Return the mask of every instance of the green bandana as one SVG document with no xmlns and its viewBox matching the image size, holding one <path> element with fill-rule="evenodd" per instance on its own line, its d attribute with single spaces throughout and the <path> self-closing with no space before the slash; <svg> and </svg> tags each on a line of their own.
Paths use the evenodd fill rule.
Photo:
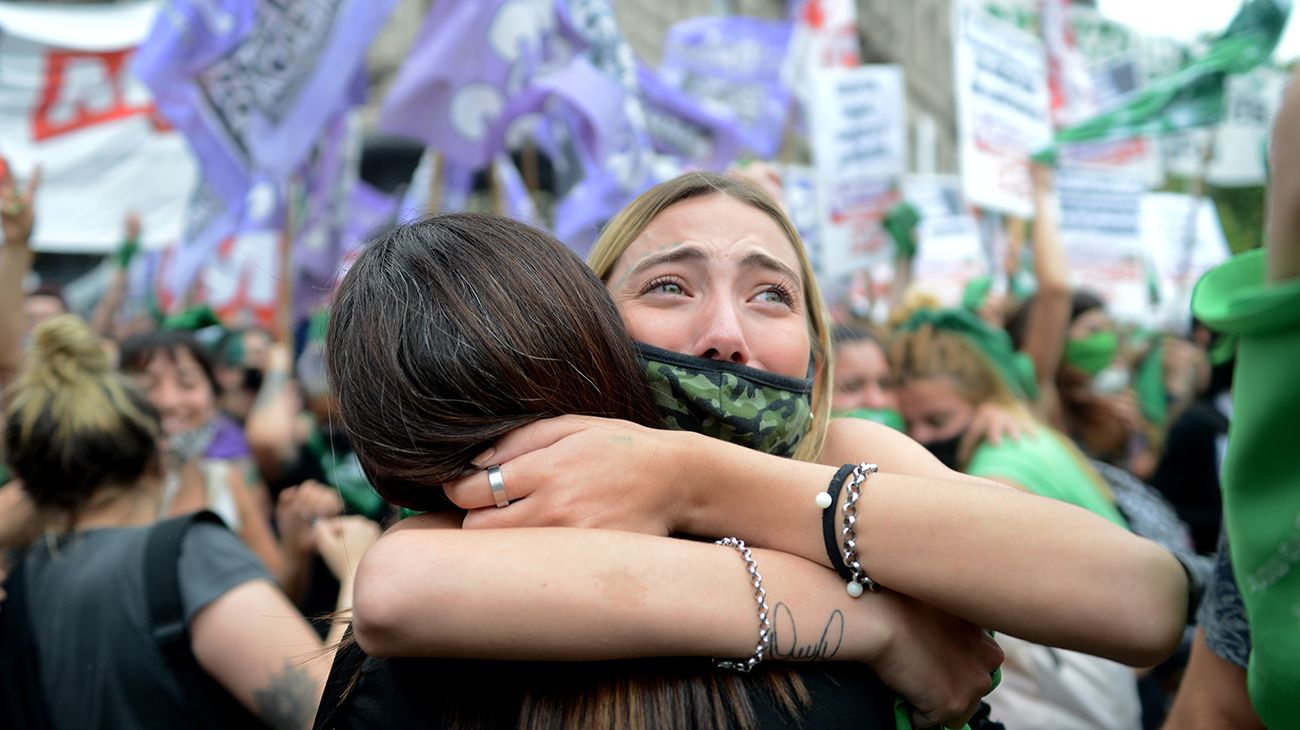
<svg viewBox="0 0 1300 730">
<path fill-rule="evenodd" d="M 1119 350 L 1118 336 L 1113 330 L 1094 333 L 1081 339 L 1071 339 L 1067 343 L 1063 359 L 1065 363 L 1089 375 L 1094 377 L 1113 361 Z"/>
<path fill-rule="evenodd" d="M 194 332 L 214 326 L 220 326 L 221 322 L 213 310 L 207 305 L 198 305 L 167 317 L 162 321 L 161 330 L 180 330 Z"/>
<path fill-rule="evenodd" d="M 1296 456 L 1295 416 L 1300 410 L 1300 383 L 1294 375 L 1296 356 L 1300 351 L 1300 278 L 1265 284 L 1266 251 L 1260 250 L 1241 254 L 1207 273 L 1195 288 L 1192 301 L 1194 313 L 1213 330 L 1239 339 L 1232 392 L 1233 420 L 1222 471 L 1225 528 L 1231 548 L 1232 564 L 1246 609 L 1252 643 L 1247 679 L 1252 705 L 1266 727 L 1295 727 L 1297 715 L 1296 687 L 1300 687 L 1300 487 L 1300 460 Z"/>
<path fill-rule="evenodd" d="M 918 248 L 917 243 L 916 230 L 921 220 L 921 214 L 915 207 L 906 201 L 902 201 L 889 209 L 882 221 L 882 226 L 893 241 L 896 256 L 900 258 L 915 258 Z"/>
<path fill-rule="evenodd" d="M 859 408 L 851 410 L 834 412 L 833 416 L 837 418 L 859 418 L 881 424 L 901 432 L 906 432 L 906 426 L 902 414 L 892 409 Z"/>
<path fill-rule="evenodd" d="M 970 280 L 964 290 L 961 305 L 963 309 L 972 312 L 978 312 L 983 306 L 992 288 L 992 278 L 986 274 Z"/>
<path fill-rule="evenodd" d="M 811 363 L 807 379 L 790 378 L 732 363 L 691 356 L 637 343 L 639 354 L 653 398 L 668 428 L 690 431 L 783 457 L 791 457 L 812 423 L 811 397 L 813 384 Z"/>
<path fill-rule="evenodd" d="M 1155 426 L 1164 426 L 1168 419 L 1168 399 L 1164 378 L 1164 344 L 1159 340 L 1154 340 L 1146 356 L 1138 366 L 1135 376 L 1135 389 L 1141 411 L 1147 422 Z"/>
<path fill-rule="evenodd" d="M 973 345 L 993 366 L 1012 393 L 1023 400 L 1032 401 L 1037 399 L 1039 394 L 1032 361 L 1023 353 L 1015 351 L 1007 333 L 988 324 L 972 313 L 963 309 L 947 309 L 941 310 L 923 309 L 915 312 L 900 328 L 900 332 L 914 332 L 925 326 L 930 326 L 939 331 L 949 332 L 960 335 Z"/>
</svg>

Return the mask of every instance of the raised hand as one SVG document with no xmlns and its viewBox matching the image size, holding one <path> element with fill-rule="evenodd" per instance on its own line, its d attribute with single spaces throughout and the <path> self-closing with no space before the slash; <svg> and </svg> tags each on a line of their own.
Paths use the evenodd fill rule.
<svg viewBox="0 0 1300 730">
<path fill-rule="evenodd" d="M 40 184 L 42 174 L 40 166 L 35 167 L 25 188 L 21 190 L 11 174 L 11 169 L 5 160 L 0 159 L 0 228 L 3 232 L 3 241 L 5 245 L 25 246 L 29 243 L 34 226 L 34 198 Z"/>
</svg>

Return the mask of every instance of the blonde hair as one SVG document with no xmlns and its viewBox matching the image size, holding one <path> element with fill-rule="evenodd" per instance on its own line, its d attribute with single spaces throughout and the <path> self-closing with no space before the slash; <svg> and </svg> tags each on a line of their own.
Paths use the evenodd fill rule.
<svg viewBox="0 0 1300 730">
<path fill-rule="evenodd" d="M 797 448 L 793 458 L 805 461 L 816 461 L 824 443 L 830 419 L 832 368 L 829 318 L 811 263 L 799 234 L 786 214 L 770 196 L 751 184 L 710 172 L 691 172 L 660 184 L 637 197 L 607 224 L 588 257 L 588 264 L 605 283 L 622 255 L 660 213 L 675 204 L 689 199 L 718 194 L 748 205 L 772 219 L 782 230 L 792 245 L 799 261 L 815 366 L 812 403 L 813 419 L 808 432 Z"/>
<path fill-rule="evenodd" d="M 41 324 L 34 332 L 24 371 L 5 393 L 5 444 L 9 463 L 38 508 L 66 512 L 72 515 L 102 488 L 133 488 L 155 458 L 160 427 L 158 413 L 143 395 L 116 370 L 100 338 L 74 315 L 60 315 Z"/>
<path fill-rule="evenodd" d="M 971 404 L 993 403 L 1007 410 L 1025 424 L 1041 429 L 1058 439 L 1103 496 L 1109 501 L 1114 502 L 1113 494 L 1105 480 L 1098 474 L 1075 444 L 1038 419 L 1020 398 L 1016 396 L 999 371 L 977 347 L 961 334 L 936 328 L 930 324 L 924 324 L 912 331 L 902 331 L 894 335 L 889 348 L 889 359 L 899 384 L 912 380 L 945 377 L 953 383 L 959 395 Z"/>
</svg>

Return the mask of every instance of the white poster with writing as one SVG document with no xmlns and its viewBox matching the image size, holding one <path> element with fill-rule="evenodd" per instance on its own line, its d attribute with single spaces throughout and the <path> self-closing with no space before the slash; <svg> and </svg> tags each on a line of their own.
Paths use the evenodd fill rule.
<svg viewBox="0 0 1300 730">
<path fill-rule="evenodd" d="M 958 114 L 958 129 L 963 190 L 971 205 L 1026 219 L 1034 213 L 1028 166 L 1030 155 L 1050 142 L 1051 130 L 1044 44 L 1034 36 L 987 13 L 971 1 L 954 4 L 954 73 Z"/>
<path fill-rule="evenodd" d="M 1069 268 L 1070 283 L 1074 286 L 1100 295 L 1113 315 L 1127 321 L 1146 321 L 1152 308 L 1147 280 L 1147 267 L 1142 245 L 1142 202 L 1145 190 L 1141 181 L 1132 177 L 1078 169 L 1060 169 L 1056 177 L 1060 209 L 1060 237 Z"/>
<path fill-rule="evenodd" d="M 1178 193 L 1148 193 L 1142 202 L 1141 236 L 1155 270 L 1161 293 L 1160 310 L 1165 322 L 1185 327 L 1189 316 L 1191 291 L 1196 281 L 1209 269 L 1227 259 L 1231 254 L 1214 205 L 1211 200 Z"/>
<path fill-rule="evenodd" d="M 912 290 L 933 297 L 941 306 L 950 307 L 960 303 L 965 286 L 971 280 L 988 272 L 987 258 L 981 243 L 979 225 L 962 197 L 960 177 L 934 175 L 930 176 L 908 176 L 904 181 L 904 196 L 922 215 L 917 231 L 918 254 L 913 263 Z"/>
<path fill-rule="evenodd" d="M 147 90 L 130 72 L 133 50 L 149 30 L 159 3 L 145 2 L 108 5 L 55 6 L 0 2 L 0 152 L 7 158 L 14 173 L 23 178 L 37 163 L 43 168 L 43 183 L 37 197 L 34 248 L 42 252 L 110 253 L 120 242 L 125 214 L 135 210 L 142 219 L 145 246 L 156 247 L 178 240 L 188 198 L 196 179 L 196 166 L 184 139 L 157 116 Z"/>
<path fill-rule="evenodd" d="M 892 257 L 892 245 L 880 225 L 885 213 L 901 199 L 899 181 L 906 167 L 906 137 L 904 121 L 903 77 L 901 68 L 889 64 L 842 69 L 822 69 L 812 76 L 811 136 L 821 214 L 820 241 L 826 275 L 841 276 Z"/>
</svg>

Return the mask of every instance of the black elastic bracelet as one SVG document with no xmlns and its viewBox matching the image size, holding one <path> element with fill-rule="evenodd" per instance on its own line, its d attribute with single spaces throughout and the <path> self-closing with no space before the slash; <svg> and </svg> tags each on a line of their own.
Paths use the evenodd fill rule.
<svg viewBox="0 0 1300 730">
<path fill-rule="evenodd" d="M 856 466 L 853 464 L 845 464 L 836 473 L 832 479 L 826 491 L 831 496 L 831 503 L 829 507 L 823 510 L 823 535 L 826 549 L 831 565 L 845 581 L 853 580 L 853 575 L 848 566 L 844 564 L 844 559 L 836 540 L 836 531 L 837 527 L 835 516 L 841 490 L 845 482 Z"/>
</svg>

